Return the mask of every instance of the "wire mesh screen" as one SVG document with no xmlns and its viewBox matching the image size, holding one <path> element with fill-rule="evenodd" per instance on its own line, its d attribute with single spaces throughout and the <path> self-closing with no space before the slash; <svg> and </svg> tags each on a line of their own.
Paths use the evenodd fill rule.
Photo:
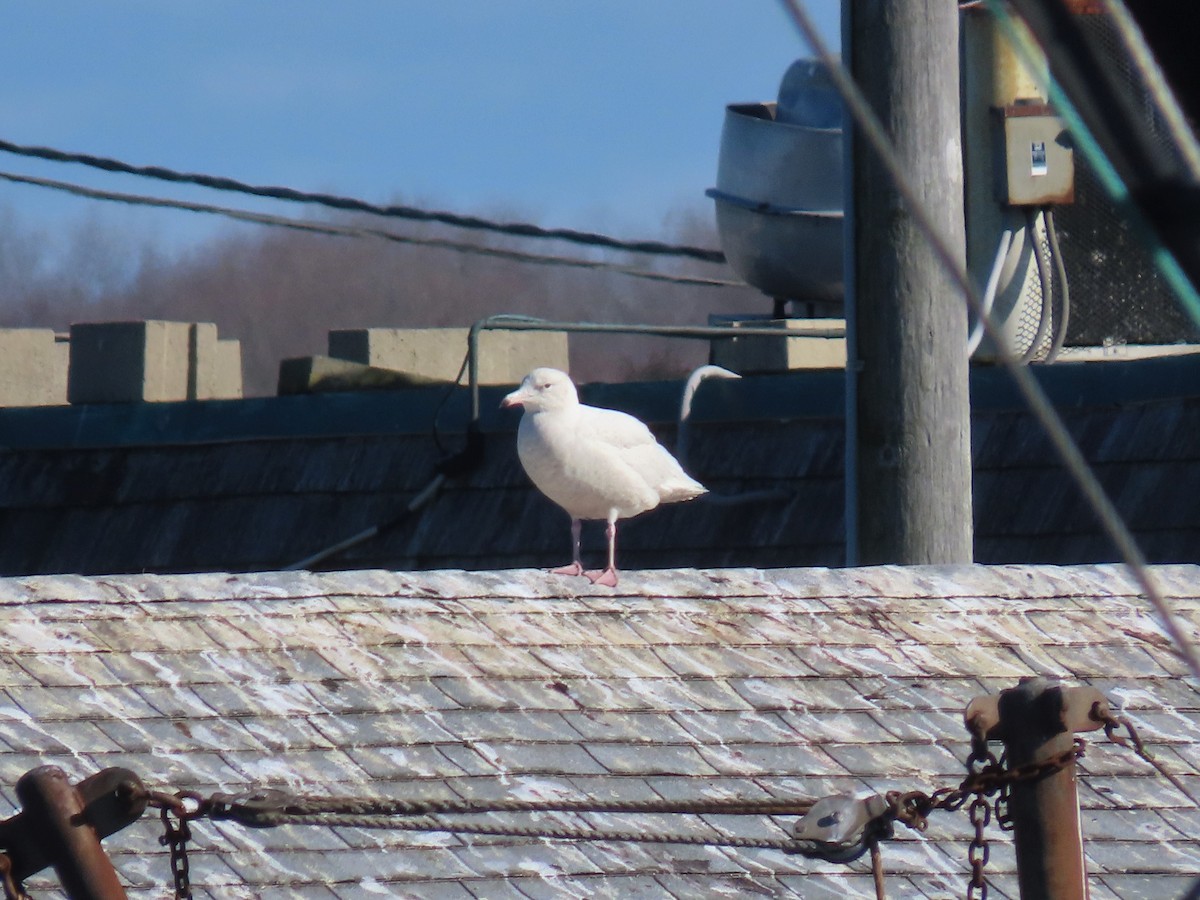
<svg viewBox="0 0 1200 900">
<path fill-rule="evenodd" d="M 1157 271 L 1146 248 L 1109 199 L 1095 173 L 1077 152 L 1075 203 L 1055 210 L 1070 291 L 1071 316 L 1066 343 L 1071 346 L 1092 346 L 1118 344 L 1167 344 L 1200 340 L 1200 330 L 1190 321 Z M 1110 19 L 1103 15 L 1084 15 L 1078 19 L 1087 37 L 1124 84 L 1135 107 L 1143 112 L 1143 126 L 1175 154 L 1166 128 L 1149 99 L 1149 92 L 1132 64 Z"/>
</svg>

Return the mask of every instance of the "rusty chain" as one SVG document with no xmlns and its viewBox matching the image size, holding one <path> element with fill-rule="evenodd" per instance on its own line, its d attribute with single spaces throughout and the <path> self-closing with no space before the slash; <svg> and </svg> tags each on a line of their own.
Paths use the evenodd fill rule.
<svg viewBox="0 0 1200 900">
<path fill-rule="evenodd" d="M 971 867 L 971 878 L 968 884 L 967 896 L 968 900 L 986 900 L 988 893 L 988 887 L 985 876 L 985 868 L 990 858 L 990 845 L 987 840 L 985 830 L 991 819 L 991 805 L 983 793 L 977 793 L 969 806 L 969 817 L 974 829 L 974 835 L 968 847 L 968 861 Z"/>
<path fill-rule="evenodd" d="M 194 791 L 180 791 L 174 794 L 157 791 L 147 791 L 145 799 L 149 807 L 159 809 L 165 833 L 158 841 L 170 849 L 170 859 L 175 900 L 192 900 L 190 877 L 190 865 L 187 853 L 187 845 L 191 838 L 189 821 L 209 814 L 211 802 Z"/>
<path fill-rule="evenodd" d="M 992 761 L 979 770 L 970 772 L 957 788 L 942 788 L 930 794 L 920 791 L 890 792 L 886 795 L 893 808 L 896 820 L 919 832 L 927 829 L 927 815 L 934 810 L 958 811 L 972 795 L 982 794 L 989 796 L 1000 793 L 1014 784 L 1037 779 L 1053 773 L 1083 756 L 1086 744 L 1082 738 L 1075 737 L 1071 748 L 1039 762 L 1028 764 L 1008 770 L 989 753 Z"/>
<path fill-rule="evenodd" d="M 190 828 L 186 819 L 179 819 L 178 825 L 173 824 L 171 817 L 173 811 L 165 806 L 161 811 L 161 817 L 164 827 L 164 835 L 159 842 L 169 847 L 175 900 L 192 900 L 190 881 L 190 868 L 186 845 L 191 838 Z"/>
<path fill-rule="evenodd" d="M 1075 737 L 1070 748 L 1039 762 L 1031 763 L 1009 769 L 1004 758 L 996 759 L 982 735 L 972 734 L 972 749 L 967 761 L 968 774 L 957 788 L 942 788 L 929 795 L 921 791 L 891 792 L 886 795 L 896 820 L 919 832 L 923 832 L 928 826 L 927 816 L 934 810 L 958 811 L 970 800 L 968 815 L 975 832 L 967 849 L 971 872 L 967 894 L 968 900 L 986 900 L 988 893 L 984 872 L 990 856 L 990 849 L 985 832 L 994 812 L 1003 829 L 1007 820 L 1007 802 L 1011 785 L 1045 777 L 1071 764 L 1083 756 L 1086 744 L 1082 738 Z M 985 799 L 993 795 L 997 798 L 993 803 Z"/>
<path fill-rule="evenodd" d="M 971 877 L 968 883 L 967 900 L 987 900 L 988 892 L 985 869 L 990 857 L 990 846 L 987 840 L 986 828 L 991 818 L 991 806 L 986 798 L 991 792 L 1003 793 L 1005 783 L 995 784 L 1005 773 L 1003 766 L 990 749 L 984 733 L 974 720 L 969 724 L 972 749 L 967 761 L 968 781 L 972 781 L 973 797 L 968 810 L 968 816 L 974 831 L 972 839 L 968 847 L 968 862 L 971 868 Z"/>
<path fill-rule="evenodd" d="M 1009 804 L 1011 793 L 1011 783 L 1005 782 L 1000 788 L 994 803 L 995 820 L 999 828 L 1003 831 L 1013 831 L 1015 827 L 1009 809 Z M 1008 767 L 1007 752 L 1001 754 L 1000 765 L 1003 769 Z"/>
</svg>

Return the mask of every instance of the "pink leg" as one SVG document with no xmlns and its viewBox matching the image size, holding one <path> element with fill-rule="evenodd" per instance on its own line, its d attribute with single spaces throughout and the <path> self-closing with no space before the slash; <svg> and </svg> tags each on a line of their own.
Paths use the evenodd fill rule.
<svg viewBox="0 0 1200 900">
<path fill-rule="evenodd" d="M 581 519 L 572 519 L 571 530 L 573 549 L 573 560 L 571 564 L 550 570 L 551 574 L 573 575 L 574 576 L 583 575 L 584 571 L 581 562 Z"/>
<path fill-rule="evenodd" d="M 608 543 L 608 567 L 602 571 L 590 571 L 584 573 L 593 584 L 600 584 L 616 588 L 618 582 L 615 562 L 616 516 L 611 514 L 606 527 L 606 535 Z"/>
</svg>

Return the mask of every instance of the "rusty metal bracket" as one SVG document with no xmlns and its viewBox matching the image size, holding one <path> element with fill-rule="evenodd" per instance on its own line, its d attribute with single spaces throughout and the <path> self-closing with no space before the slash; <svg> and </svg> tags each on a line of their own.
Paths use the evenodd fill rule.
<svg viewBox="0 0 1200 900">
<path fill-rule="evenodd" d="M 1056 710 L 1047 709 L 1055 724 L 1060 725 L 1059 732 L 1078 733 L 1094 731 L 1104 727 L 1104 715 L 1108 713 L 1109 707 L 1107 700 L 1098 690 L 1089 686 L 1067 687 L 1058 686 L 1044 679 L 1024 678 L 1018 683 L 1022 686 L 1032 685 L 1036 683 L 1056 687 L 1062 704 L 1055 702 Z M 1002 725 L 1000 708 L 1001 698 L 1017 688 L 972 700 L 965 711 L 964 721 L 971 734 L 980 734 L 987 740 L 1006 741 L 1005 730 Z"/>
<path fill-rule="evenodd" d="M 870 849 L 879 839 L 891 836 L 894 813 L 893 805 L 884 796 L 876 795 L 861 798 L 845 795 L 834 795 L 817 800 L 809 811 L 794 827 L 793 836 L 796 841 L 796 852 L 808 857 L 839 863 L 846 863 L 856 860 Z"/>
<path fill-rule="evenodd" d="M 112 900 L 126 896 L 99 841 L 139 819 L 146 809 L 145 790 L 136 774 L 124 768 L 108 768 L 72 786 L 61 769 L 54 766 L 42 766 L 29 771 L 17 783 L 16 792 L 24 811 L 0 823 L 0 847 L 11 862 L 11 879 L 18 884 L 37 872 L 53 865 L 65 891 L 73 899 Z"/>
<path fill-rule="evenodd" d="M 1013 827 L 1021 896 L 1046 900 L 1083 900 L 1088 895 L 1076 785 L 1076 765 L 1056 765 L 1079 754 L 1076 733 L 1097 730 L 1105 725 L 1098 713 L 1108 711 L 1108 705 L 1101 693 L 1089 686 L 1067 687 L 1047 678 L 1025 678 L 1014 688 L 973 700 L 965 712 L 966 727 L 979 738 L 1004 742 L 1008 770 L 1033 772 L 1035 777 L 1013 782 L 1007 802 L 1007 815 Z"/>
</svg>

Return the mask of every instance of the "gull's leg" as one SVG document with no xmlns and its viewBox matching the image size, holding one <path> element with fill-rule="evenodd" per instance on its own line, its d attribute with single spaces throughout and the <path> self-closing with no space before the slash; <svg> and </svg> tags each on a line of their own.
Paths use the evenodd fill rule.
<svg viewBox="0 0 1200 900">
<path fill-rule="evenodd" d="M 574 575 L 576 576 L 585 574 L 581 563 L 581 519 L 573 518 L 571 524 L 571 530 L 573 549 L 573 560 L 571 564 L 550 570 L 552 574 Z"/>
<path fill-rule="evenodd" d="M 613 587 L 617 586 L 617 572 L 615 564 L 616 525 L 617 513 L 614 509 L 609 515 L 606 527 L 606 535 L 608 546 L 608 567 L 602 571 L 592 571 L 584 573 L 593 584 L 599 584 Z"/>
</svg>

